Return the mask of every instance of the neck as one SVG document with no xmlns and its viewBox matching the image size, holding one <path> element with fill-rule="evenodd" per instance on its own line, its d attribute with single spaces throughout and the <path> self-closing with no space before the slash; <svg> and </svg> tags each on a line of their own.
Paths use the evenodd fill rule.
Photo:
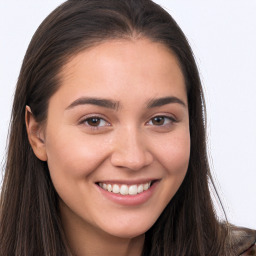
<svg viewBox="0 0 256 256">
<path fill-rule="evenodd" d="M 83 240 L 81 236 L 81 239 L 74 241 L 74 239 L 68 239 L 72 251 L 74 256 L 100 256 L 104 255 L 109 256 L 141 256 L 144 239 L 143 236 L 131 239 L 109 238 L 101 236 L 93 237 L 89 240 L 87 236 Z"/>
</svg>

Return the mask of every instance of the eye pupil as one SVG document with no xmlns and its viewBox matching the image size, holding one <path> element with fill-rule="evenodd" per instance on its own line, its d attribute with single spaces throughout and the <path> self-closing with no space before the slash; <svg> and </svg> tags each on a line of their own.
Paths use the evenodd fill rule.
<svg viewBox="0 0 256 256">
<path fill-rule="evenodd" d="M 91 119 L 87 119 L 89 120 L 87 121 L 90 126 L 98 126 L 100 123 L 100 119 L 98 118 L 89 118 Z"/>
<path fill-rule="evenodd" d="M 154 125 L 163 125 L 164 123 L 164 117 L 161 117 L 157 116 L 159 117 L 154 117 L 152 121 Z"/>
</svg>

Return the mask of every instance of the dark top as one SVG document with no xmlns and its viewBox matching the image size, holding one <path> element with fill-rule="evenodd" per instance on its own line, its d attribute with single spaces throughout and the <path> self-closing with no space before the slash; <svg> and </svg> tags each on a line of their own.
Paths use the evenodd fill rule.
<svg viewBox="0 0 256 256">
<path fill-rule="evenodd" d="M 256 230 L 253 230 L 245 228 L 233 226 L 231 224 L 230 229 L 230 237 L 231 237 L 230 241 L 231 251 L 234 252 L 234 255 L 241 256 L 239 255 L 246 256 L 251 256 L 255 255 L 256 256 Z"/>
<path fill-rule="evenodd" d="M 251 255 L 256 255 L 256 244 L 253 245 L 247 250 L 243 253 L 241 255 L 243 256 L 249 255 L 253 256 Z"/>
</svg>

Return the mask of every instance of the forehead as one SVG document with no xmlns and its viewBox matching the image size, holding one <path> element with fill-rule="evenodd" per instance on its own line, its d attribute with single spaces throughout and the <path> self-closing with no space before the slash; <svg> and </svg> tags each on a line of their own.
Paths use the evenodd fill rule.
<svg viewBox="0 0 256 256">
<path fill-rule="evenodd" d="M 173 94 L 186 94 L 185 84 L 183 75 L 176 57 L 164 44 L 153 42 L 147 39 L 139 39 L 135 40 L 115 40 L 107 41 L 98 45 L 85 50 L 70 58 L 68 62 L 63 67 L 60 73 L 61 82 L 60 91 L 66 90 L 66 98 L 71 96 L 78 97 L 78 94 L 89 94 L 89 96 L 116 97 L 122 96 L 123 93 L 130 94 L 134 94 L 142 91 L 144 96 L 152 97 L 152 94 L 170 93 Z M 153 95 L 156 97 L 162 95 Z"/>
</svg>

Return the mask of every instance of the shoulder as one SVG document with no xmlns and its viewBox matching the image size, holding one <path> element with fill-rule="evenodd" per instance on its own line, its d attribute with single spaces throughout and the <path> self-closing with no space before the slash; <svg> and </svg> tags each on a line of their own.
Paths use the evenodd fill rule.
<svg viewBox="0 0 256 256">
<path fill-rule="evenodd" d="M 254 255 L 256 256 L 256 230 L 248 229 L 249 228 L 238 227 L 233 225 L 229 225 L 228 227 L 229 231 L 231 251 L 236 255 L 240 255 L 244 256 L 248 255 L 252 256 Z"/>
<path fill-rule="evenodd" d="M 256 244 L 255 244 L 252 246 L 247 250 L 243 253 L 242 252 L 241 256 L 247 256 L 245 255 L 250 256 L 248 255 L 252 256 L 256 255 Z"/>
</svg>

